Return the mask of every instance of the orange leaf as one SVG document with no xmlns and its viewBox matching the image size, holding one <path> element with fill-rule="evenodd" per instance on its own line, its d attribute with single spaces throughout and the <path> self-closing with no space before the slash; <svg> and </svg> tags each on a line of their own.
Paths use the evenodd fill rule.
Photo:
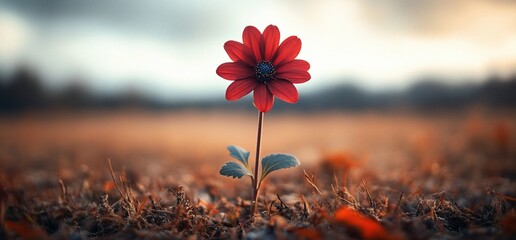
<svg viewBox="0 0 516 240">
<path fill-rule="evenodd" d="M 383 226 L 376 221 L 369 218 L 360 213 L 353 209 L 348 207 L 342 207 L 335 212 L 333 220 L 336 222 L 345 226 L 349 229 L 349 231 L 359 236 L 363 239 L 393 239 L 393 237 L 385 230 Z"/>
<path fill-rule="evenodd" d="M 289 230 L 294 234 L 300 239 L 307 239 L 316 240 L 323 239 L 322 236 L 321 232 L 314 228 L 304 228 L 300 227 L 302 228 L 296 228 Z"/>
<path fill-rule="evenodd" d="M 33 226 L 33 225 L 27 222 L 18 222 L 6 221 L 5 224 L 6 228 L 10 231 L 14 232 L 18 235 L 23 239 L 49 239 L 48 235 L 47 234 L 44 230 L 37 226 Z"/>
<path fill-rule="evenodd" d="M 106 181 L 103 185 L 103 192 L 106 193 L 110 192 L 111 191 L 115 188 L 115 185 L 113 181 Z"/>
<path fill-rule="evenodd" d="M 325 155 L 323 159 L 323 164 L 326 164 L 333 169 L 338 170 L 344 170 L 348 171 L 348 170 L 357 166 L 358 162 L 356 158 L 350 153 L 346 152 L 333 152 L 335 153 L 330 153 Z"/>
<path fill-rule="evenodd" d="M 502 218 L 499 223 L 503 230 L 508 233 L 511 234 L 516 234 L 516 213 L 512 212 Z"/>
</svg>

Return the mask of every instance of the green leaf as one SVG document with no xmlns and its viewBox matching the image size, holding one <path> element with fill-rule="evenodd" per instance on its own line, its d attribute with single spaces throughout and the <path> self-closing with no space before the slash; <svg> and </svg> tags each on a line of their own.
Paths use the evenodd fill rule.
<svg viewBox="0 0 516 240">
<path fill-rule="evenodd" d="M 270 154 L 262 159 L 262 175 L 261 179 L 265 178 L 265 176 L 266 176 L 273 171 L 281 169 L 289 168 L 299 166 L 300 164 L 299 160 L 293 155 L 289 154 Z"/>
<path fill-rule="evenodd" d="M 230 154 L 230 156 L 240 161 L 247 167 L 248 167 L 248 160 L 250 153 L 241 147 L 233 145 L 230 145 L 226 148 L 229 150 Z"/>
<path fill-rule="evenodd" d="M 252 176 L 252 175 L 248 168 L 242 165 L 235 162 L 226 162 L 222 167 L 219 172 L 221 175 L 236 178 L 240 178 L 246 175 L 253 177 Z"/>
</svg>

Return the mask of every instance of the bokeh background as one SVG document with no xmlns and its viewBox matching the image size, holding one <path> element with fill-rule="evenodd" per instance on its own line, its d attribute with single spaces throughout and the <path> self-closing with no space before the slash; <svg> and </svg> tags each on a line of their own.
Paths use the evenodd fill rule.
<svg viewBox="0 0 516 240">
<path fill-rule="evenodd" d="M 263 30 L 269 23 L 279 26 L 283 39 L 291 35 L 298 35 L 304 43 L 299 58 L 310 61 L 313 80 L 299 87 L 303 96 L 347 83 L 367 92 L 402 91 L 424 80 L 436 80 L 445 85 L 470 87 L 494 79 L 509 79 L 515 74 L 516 64 L 516 2 L 503 0 L 412 1 L 408 0 L 324 1 L 268 1 L 250 2 L 228 1 L 106 1 L 72 1 L 60 0 L 38 1 L 16 1 L 2 0 L 0 4 L 0 70 L 3 85 L 18 72 L 27 70 L 34 74 L 44 91 L 56 95 L 68 88 L 80 88 L 93 96 L 104 97 L 125 94 L 141 95 L 151 100 L 167 103 L 189 100 L 223 100 L 223 94 L 229 82 L 222 81 L 214 72 L 218 65 L 229 60 L 222 47 L 226 40 L 241 40 L 241 32 L 246 25 L 253 25 Z"/>
<path fill-rule="evenodd" d="M 228 40 L 241 41 L 242 28 L 251 24 L 263 30 L 269 23 L 279 26 L 283 39 L 291 35 L 298 35 L 304 44 L 299 57 L 311 63 L 312 80 L 299 86 L 300 102 L 292 106 L 278 101 L 266 118 L 264 152 L 288 151 L 300 156 L 303 163 L 318 163 L 329 151 L 355 154 L 357 161 L 367 163 L 369 168 L 396 168 L 403 159 L 410 159 L 409 151 L 442 151 L 443 146 L 470 153 L 469 147 L 479 145 L 490 151 L 514 152 L 516 88 L 516 2 L 507 0 L 411 0 L 309 1 L 299 0 L 277 1 L 176 1 L 96 0 L 84 1 L 50 0 L 46 1 L 2 0 L 0 6 L 0 148 L 2 169 L 23 169 L 31 164 L 44 164 L 57 172 L 80 163 L 91 166 L 93 160 L 104 164 L 107 157 L 122 165 L 141 164 L 151 173 L 180 169 L 192 161 L 216 162 L 205 166 L 211 171 L 228 158 L 224 147 L 233 143 L 253 150 L 255 135 L 255 111 L 249 97 L 237 102 L 225 102 L 224 94 L 229 82 L 214 74 L 218 65 L 229 60 L 222 46 Z M 447 158 L 433 155 L 424 161 Z"/>
</svg>

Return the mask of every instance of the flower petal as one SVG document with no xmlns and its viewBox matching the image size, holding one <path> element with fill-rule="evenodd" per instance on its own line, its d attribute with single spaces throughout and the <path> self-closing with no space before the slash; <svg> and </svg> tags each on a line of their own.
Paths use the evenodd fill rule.
<svg viewBox="0 0 516 240">
<path fill-rule="evenodd" d="M 306 82 L 311 79 L 311 76 L 307 71 L 298 69 L 292 69 L 292 70 L 281 73 L 276 73 L 275 77 L 279 79 L 284 79 L 296 84 Z"/>
<path fill-rule="evenodd" d="M 249 78 L 247 79 L 239 80 L 235 81 L 229 85 L 226 91 L 226 99 L 230 101 L 238 100 L 239 99 L 251 92 L 256 87 L 257 81 L 254 79 Z"/>
<path fill-rule="evenodd" d="M 270 26 L 267 26 L 263 33 L 264 47 L 264 60 L 269 61 L 271 61 L 272 58 L 276 52 L 278 48 L 280 37 L 280 32 L 277 26 L 272 25 L 268 25 Z"/>
<path fill-rule="evenodd" d="M 219 66 L 216 71 L 217 74 L 221 77 L 228 80 L 238 80 L 248 78 L 254 75 L 254 70 L 251 68 L 242 64 L 233 62 L 227 62 L 229 63 L 224 63 Z"/>
<path fill-rule="evenodd" d="M 301 40 L 296 36 L 290 36 L 282 42 L 278 49 L 274 60 L 273 63 L 275 66 L 279 66 L 282 62 L 292 60 L 296 58 L 299 53 L 301 49 Z"/>
<path fill-rule="evenodd" d="M 282 73 L 287 72 L 293 69 L 298 69 L 302 70 L 307 71 L 310 69 L 310 65 L 307 61 L 299 59 L 294 59 L 294 60 L 287 62 L 282 63 L 281 65 L 277 66 L 277 73 Z"/>
<path fill-rule="evenodd" d="M 259 82 L 256 86 L 254 92 L 254 103 L 256 108 L 261 112 L 268 112 L 272 107 L 274 103 L 274 98 L 273 94 L 272 94 L 264 83 Z"/>
<path fill-rule="evenodd" d="M 262 60 L 262 58 L 260 50 L 260 44 L 261 34 L 259 30 L 256 27 L 252 26 L 248 26 L 244 29 L 243 34 L 243 44 L 250 49 L 251 49 L 254 54 L 256 62 L 257 61 L 258 62 Z"/>
<path fill-rule="evenodd" d="M 272 80 L 267 85 L 269 89 L 274 96 L 276 96 L 282 100 L 289 103 L 296 103 L 298 100 L 298 94 L 297 90 L 294 85 L 290 82 L 286 80 L 276 79 Z"/>
<path fill-rule="evenodd" d="M 232 60 L 236 62 L 241 61 L 242 61 L 252 66 L 256 65 L 256 63 L 253 54 L 251 50 L 244 46 L 244 44 L 234 41 L 230 40 L 232 41 L 228 41 L 224 44 L 224 48 L 231 59 Z"/>
</svg>

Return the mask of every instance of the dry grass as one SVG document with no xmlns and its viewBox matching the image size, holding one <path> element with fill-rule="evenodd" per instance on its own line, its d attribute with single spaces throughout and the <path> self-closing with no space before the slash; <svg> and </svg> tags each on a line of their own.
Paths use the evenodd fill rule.
<svg viewBox="0 0 516 240">
<path fill-rule="evenodd" d="M 53 239 L 120 238 L 182 239 L 186 238 L 215 239 L 237 238 L 330 239 L 415 239 L 456 238 L 461 239 L 510 238 L 515 236 L 516 156 L 516 120 L 514 113 L 490 113 L 474 111 L 463 114 L 434 114 L 422 115 L 393 113 L 327 114 L 267 114 L 265 121 L 263 153 L 288 152 L 298 156 L 303 164 L 299 168 L 273 173 L 263 189 L 259 204 L 260 216 L 253 222 L 249 221 L 249 180 L 235 180 L 218 176 L 218 168 L 229 159 L 225 147 L 233 143 L 250 150 L 254 148 L 256 116 L 238 113 L 192 112 L 174 113 L 91 113 L 79 115 L 29 115 L 0 118 L 0 238 L 49 238 Z M 111 172 L 107 159 L 111 159 L 114 168 Z"/>
</svg>

